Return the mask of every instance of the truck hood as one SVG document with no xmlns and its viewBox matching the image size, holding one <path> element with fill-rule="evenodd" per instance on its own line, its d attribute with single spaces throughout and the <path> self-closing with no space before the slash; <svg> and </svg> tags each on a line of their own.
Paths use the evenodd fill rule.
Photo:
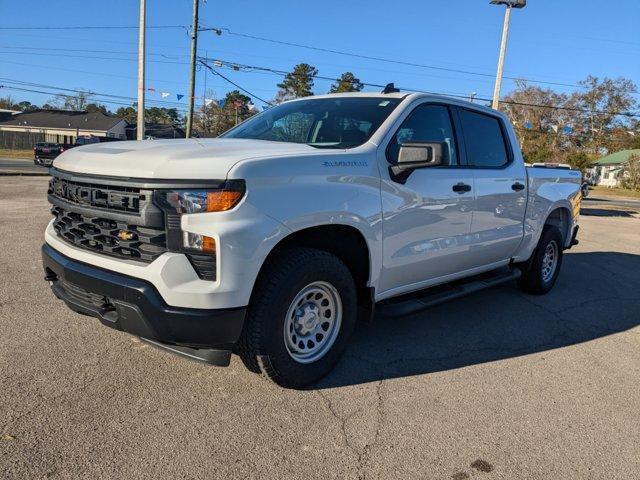
<svg viewBox="0 0 640 480">
<path fill-rule="evenodd" d="M 217 138 L 213 139 L 186 139 L 164 140 L 126 141 L 85 145 L 68 150 L 55 159 L 53 167 L 70 172 L 89 174 L 151 179 L 225 179 L 232 166 L 241 160 L 314 154 L 319 150 L 305 144 L 301 144 L 244 139 L 234 139 Z"/>
</svg>

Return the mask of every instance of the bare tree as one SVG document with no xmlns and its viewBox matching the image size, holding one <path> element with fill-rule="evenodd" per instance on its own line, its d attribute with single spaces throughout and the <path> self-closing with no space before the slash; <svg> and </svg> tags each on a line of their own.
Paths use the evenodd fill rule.
<svg viewBox="0 0 640 480">
<path fill-rule="evenodd" d="M 78 90 L 76 95 L 72 95 L 60 93 L 51 99 L 50 103 L 60 109 L 74 111 L 85 111 L 91 96 L 90 92 L 82 90 Z"/>
<path fill-rule="evenodd" d="M 502 106 L 514 125 L 526 160 L 532 162 L 553 160 L 567 162 L 584 167 L 585 159 L 591 160 L 605 153 L 628 148 L 637 148 L 640 137 L 637 122 L 625 114 L 634 110 L 637 103 L 633 95 L 637 91 L 637 87 L 631 80 L 623 78 L 613 79 L 605 78 L 601 80 L 593 75 L 578 83 L 584 88 L 570 95 L 530 85 L 523 81 L 516 82 L 516 89 L 504 97 Z"/>
<path fill-rule="evenodd" d="M 631 190 L 640 191 L 640 156 L 634 154 L 629 157 L 628 165 L 625 168 L 622 181 L 622 186 Z"/>
</svg>

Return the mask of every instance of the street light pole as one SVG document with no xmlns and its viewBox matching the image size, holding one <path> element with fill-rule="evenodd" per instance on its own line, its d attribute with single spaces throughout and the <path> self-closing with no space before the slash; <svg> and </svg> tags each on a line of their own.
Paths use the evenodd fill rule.
<svg viewBox="0 0 640 480">
<path fill-rule="evenodd" d="M 140 0 L 139 36 L 138 68 L 137 111 L 137 134 L 136 136 L 137 140 L 143 140 L 145 132 L 145 121 L 144 117 L 145 109 L 145 40 L 146 18 L 146 0 Z"/>
<path fill-rule="evenodd" d="M 504 62 L 509 29 L 511 6 L 507 5 L 505 12 L 502 35 L 498 65 L 492 103 L 492 108 L 497 110 L 499 107 L 499 103 L 502 79 Z"/>
<path fill-rule="evenodd" d="M 504 18 L 501 43 L 496 78 L 493 95 L 492 104 L 492 108 L 497 110 L 499 107 L 500 94 L 502 81 L 504 61 L 505 60 L 507 43 L 509 30 L 510 18 L 512 8 L 523 8 L 526 4 L 526 0 L 493 0 L 489 3 L 497 5 L 506 5 L 505 15 Z"/>
<path fill-rule="evenodd" d="M 190 73 L 189 94 L 186 130 L 185 134 L 186 138 L 190 138 L 192 134 L 194 101 L 195 91 L 195 72 L 197 49 L 198 21 L 198 16 L 199 0 L 193 0 L 193 16 L 191 34 L 191 56 Z"/>
</svg>

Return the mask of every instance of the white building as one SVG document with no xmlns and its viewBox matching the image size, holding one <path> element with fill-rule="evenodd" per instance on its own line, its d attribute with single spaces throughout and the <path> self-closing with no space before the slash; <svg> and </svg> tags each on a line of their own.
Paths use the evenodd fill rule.
<svg viewBox="0 0 640 480">
<path fill-rule="evenodd" d="M 619 187 L 625 173 L 625 168 L 629 161 L 629 158 L 633 155 L 640 156 L 640 148 L 633 150 L 623 150 L 603 157 L 593 163 L 588 172 L 588 177 L 590 185 L 598 185 L 610 187 Z"/>
<path fill-rule="evenodd" d="M 125 128 L 127 124 L 123 118 L 106 115 L 100 112 L 81 112 L 57 110 L 37 110 L 10 115 L 1 119 L 0 124 L 0 132 L 19 132 L 44 135 L 43 141 L 57 143 L 65 143 L 70 144 L 74 142 L 78 136 L 88 136 L 109 137 L 119 139 L 126 139 Z"/>
</svg>

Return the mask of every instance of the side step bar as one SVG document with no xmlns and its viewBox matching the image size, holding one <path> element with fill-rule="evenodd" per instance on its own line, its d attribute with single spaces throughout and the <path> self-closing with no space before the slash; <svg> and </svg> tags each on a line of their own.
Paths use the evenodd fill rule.
<svg viewBox="0 0 640 480">
<path fill-rule="evenodd" d="M 448 284 L 438 286 L 405 295 L 376 304 L 376 311 L 385 316 L 402 316 L 418 312 L 433 306 L 511 281 L 518 279 L 521 275 L 521 271 L 515 267 L 507 267 L 496 270 Z"/>
</svg>

